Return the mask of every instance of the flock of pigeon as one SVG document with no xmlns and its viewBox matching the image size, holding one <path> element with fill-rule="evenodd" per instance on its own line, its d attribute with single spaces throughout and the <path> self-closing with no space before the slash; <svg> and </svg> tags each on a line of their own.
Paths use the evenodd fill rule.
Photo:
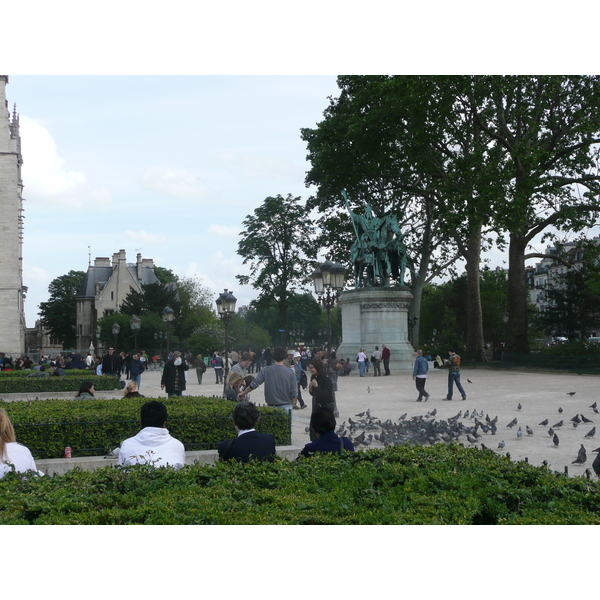
<svg viewBox="0 0 600 600">
<path fill-rule="evenodd" d="M 498 431 L 498 417 L 491 418 L 482 411 L 459 410 L 456 415 L 445 420 L 436 420 L 437 409 L 432 410 L 423 415 L 407 418 L 406 412 L 395 421 L 390 420 L 382 421 L 372 415 L 369 409 L 356 415 L 359 420 L 348 419 L 339 425 L 336 431 L 339 436 L 349 438 L 356 448 L 367 447 L 372 444 L 378 446 L 398 445 L 406 443 L 418 445 L 460 442 L 466 439 L 474 448 L 479 444 L 482 450 L 494 450 L 483 443 L 482 439 L 489 443 L 487 436 L 495 436 Z M 565 424 L 565 419 L 560 419 L 546 430 L 556 448 L 560 445 L 560 439 L 558 433 Z M 505 427 L 512 430 L 518 424 L 517 439 L 521 440 L 524 434 L 529 437 L 534 435 L 533 429 L 526 423 L 524 432 L 516 416 Z M 579 413 L 566 422 L 576 428 L 581 424 L 593 424 L 593 420 Z M 571 464 L 582 465 L 587 462 L 587 450 L 582 443 L 578 454 Z M 597 455 L 592 464 L 592 468 L 596 475 L 600 478 L 600 447 L 593 450 Z M 584 436 L 584 439 L 594 439 L 597 427 L 593 426 Z M 507 444 L 502 438 L 497 445 L 498 450 L 503 450 Z M 544 428 L 549 425 L 550 419 L 545 419 L 538 424 Z M 594 413 L 599 414 L 596 401 L 590 407 Z M 517 412 L 523 408 L 520 402 L 517 407 Z M 573 396 L 576 392 L 569 392 L 568 396 Z M 563 409 L 559 407 L 558 412 L 562 414 Z M 548 466 L 547 460 L 542 463 Z"/>
</svg>

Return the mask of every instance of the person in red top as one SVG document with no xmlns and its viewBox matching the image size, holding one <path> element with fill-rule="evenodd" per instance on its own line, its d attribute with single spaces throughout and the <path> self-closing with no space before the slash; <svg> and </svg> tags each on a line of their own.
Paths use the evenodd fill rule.
<svg viewBox="0 0 600 600">
<path fill-rule="evenodd" d="M 390 374 L 389 364 L 391 352 L 390 351 L 384 343 L 382 346 L 381 358 L 383 362 L 386 377 L 387 376 L 391 375 Z"/>
</svg>

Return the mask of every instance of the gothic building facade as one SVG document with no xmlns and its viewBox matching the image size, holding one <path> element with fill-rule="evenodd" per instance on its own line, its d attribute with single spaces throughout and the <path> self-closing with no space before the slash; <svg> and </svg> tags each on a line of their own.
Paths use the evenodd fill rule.
<svg viewBox="0 0 600 600">
<path fill-rule="evenodd" d="M 27 288 L 23 286 L 22 270 L 23 216 L 23 207 L 21 169 L 22 161 L 19 127 L 19 118 L 15 107 L 11 117 L 6 96 L 6 89 L 9 79 L 7 75 L 0 75 L 0 306 L 2 311 L 0 321 L 0 351 L 13 356 L 18 356 L 25 351 L 25 324 L 24 301 Z"/>
<path fill-rule="evenodd" d="M 117 312 L 131 290 L 142 292 L 142 285 L 159 282 L 154 272 L 154 264 L 152 259 L 144 259 L 138 252 L 135 263 L 126 263 L 126 251 L 122 249 L 118 252 L 113 254 L 112 259 L 101 257 L 96 258 L 93 265 L 90 265 L 76 297 L 77 311 L 76 324 L 77 342 L 76 349 L 83 354 L 93 345 L 98 352 L 96 330 L 98 319 L 104 316 Z"/>
</svg>

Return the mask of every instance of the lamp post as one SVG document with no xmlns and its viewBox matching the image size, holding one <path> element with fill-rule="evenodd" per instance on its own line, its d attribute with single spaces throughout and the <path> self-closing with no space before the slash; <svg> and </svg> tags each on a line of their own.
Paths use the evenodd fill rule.
<svg viewBox="0 0 600 600">
<path fill-rule="evenodd" d="M 140 317 L 136 315 L 133 315 L 129 322 L 132 331 L 134 335 L 134 353 L 137 352 L 137 336 L 141 328 L 141 324 L 142 322 Z"/>
<path fill-rule="evenodd" d="M 167 360 L 170 353 L 170 333 L 171 323 L 175 320 L 175 315 L 174 310 L 167 306 L 162 313 L 162 320 L 166 323 L 167 331 L 166 335 L 167 343 Z"/>
<path fill-rule="evenodd" d="M 327 354 L 328 358 L 327 367 L 327 373 L 331 380 L 333 385 L 333 367 L 331 357 L 331 310 L 336 303 L 344 284 L 346 270 L 340 263 L 332 263 L 327 256 L 325 262 L 316 267 L 311 276 L 313 280 L 314 288 L 320 302 L 325 308 L 327 312 Z"/>
<path fill-rule="evenodd" d="M 115 322 L 112 326 L 112 333 L 114 337 L 114 345 L 115 351 L 116 353 L 117 341 L 118 335 L 120 331 L 120 327 L 119 323 Z"/>
<path fill-rule="evenodd" d="M 225 289 L 223 293 L 220 294 L 216 301 L 218 314 L 225 326 L 225 348 L 224 367 L 223 390 L 223 397 L 226 398 L 226 384 L 229 370 L 228 357 L 228 347 L 229 343 L 228 336 L 228 328 L 231 317 L 235 310 L 237 299 L 233 296 L 232 292 Z"/>
</svg>

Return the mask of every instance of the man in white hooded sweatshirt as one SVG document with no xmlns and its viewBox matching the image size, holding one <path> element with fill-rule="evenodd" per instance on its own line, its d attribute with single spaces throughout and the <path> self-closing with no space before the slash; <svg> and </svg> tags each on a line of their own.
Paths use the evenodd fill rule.
<svg viewBox="0 0 600 600">
<path fill-rule="evenodd" d="M 171 436 L 166 428 L 167 414 L 167 408 L 161 401 L 149 401 L 141 407 L 141 420 L 142 430 L 135 436 L 124 441 L 121 446 L 118 459 L 118 465 L 150 464 L 156 467 L 169 466 L 180 469 L 185 463 L 185 449 L 181 442 Z"/>
</svg>

